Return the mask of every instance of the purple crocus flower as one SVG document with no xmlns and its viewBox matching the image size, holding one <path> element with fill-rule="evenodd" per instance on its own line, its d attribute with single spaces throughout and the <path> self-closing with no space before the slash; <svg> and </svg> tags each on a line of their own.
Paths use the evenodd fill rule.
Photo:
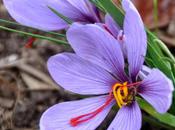
<svg viewBox="0 0 175 130">
<path fill-rule="evenodd" d="M 120 44 L 113 36 L 99 26 L 90 24 L 86 25 L 74 24 L 70 27 L 67 33 L 67 39 L 76 53 L 64 53 L 56 55 L 50 58 L 48 62 L 48 68 L 53 79 L 65 89 L 77 94 L 88 95 L 95 95 L 95 96 L 77 101 L 66 102 L 55 105 L 47 110 L 42 116 L 40 122 L 40 126 L 41 130 L 95 130 L 106 117 L 113 105 L 118 104 L 119 108 L 119 111 L 107 130 L 139 130 L 141 127 L 141 111 L 135 97 L 139 95 L 149 102 L 158 112 L 165 113 L 169 108 L 171 104 L 173 87 L 172 82 L 159 70 L 146 68 L 147 72 L 141 70 L 146 52 L 146 48 L 147 44 L 146 35 L 142 21 L 137 11 L 133 5 L 129 0 L 123 0 L 122 4 L 125 11 L 124 27 L 125 41 L 127 53 L 128 68 L 129 70 L 126 74 L 125 69 L 125 65 L 123 53 L 119 44 Z"/>
<path fill-rule="evenodd" d="M 97 8 L 90 3 L 89 0 L 3 0 L 4 4 L 6 7 L 11 16 L 18 22 L 23 25 L 24 25 L 35 28 L 48 31 L 51 30 L 57 30 L 64 29 L 68 27 L 68 24 L 53 12 L 48 8 L 50 7 L 54 9 L 58 12 L 62 14 L 70 19 L 75 22 L 87 23 L 91 23 L 100 22 L 100 19 L 99 14 Z"/>
</svg>

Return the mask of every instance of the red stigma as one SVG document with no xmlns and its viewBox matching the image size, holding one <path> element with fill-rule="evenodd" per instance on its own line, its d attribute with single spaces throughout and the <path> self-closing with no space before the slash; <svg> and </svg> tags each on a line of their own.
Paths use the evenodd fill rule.
<svg viewBox="0 0 175 130">
<path fill-rule="evenodd" d="M 25 48 L 32 48 L 33 46 L 33 44 L 36 40 L 36 38 L 32 37 L 31 37 L 25 45 Z"/>
<path fill-rule="evenodd" d="M 109 96 L 104 104 L 96 110 L 87 114 L 85 114 L 78 116 L 74 118 L 71 118 L 70 121 L 71 126 L 75 127 L 76 126 L 84 122 L 88 121 L 93 118 L 98 114 L 104 110 L 111 102 L 113 99 L 112 91 L 109 95 Z"/>
<path fill-rule="evenodd" d="M 25 48 L 32 48 L 33 46 L 34 41 L 35 42 L 37 38 L 33 37 L 29 38 L 29 39 L 25 45 Z M 38 32 L 34 32 L 33 34 L 38 34 Z"/>
<path fill-rule="evenodd" d="M 142 81 L 138 81 L 138 82 L 128 84 L 127 87 L 135 86 L 141 84 Z"/>
<path fill-rule="evenodd" d="M 80 124 L 85 122 L 88 121 L 96 116 L 101 112 L 111 103 L 114 98 L 114 94 L 113 89 L 112 89 L 108 96 L 108 98 L 107 98 L 105 103 L 100 107 L 94 111 L 89 113 L 78 116 L 70 119 L 70 122 L 69 122 L 71 126 L 75 127 Z M 125 85 L 128 87 L 139 85 L 141 82 L 141 81 L 133 83 L 132 83 Z M 117 83 L 115 84 L 119 84 L 121 83 Z M 122 85 L 121 87 L 123 87 Z"/>
</svg>

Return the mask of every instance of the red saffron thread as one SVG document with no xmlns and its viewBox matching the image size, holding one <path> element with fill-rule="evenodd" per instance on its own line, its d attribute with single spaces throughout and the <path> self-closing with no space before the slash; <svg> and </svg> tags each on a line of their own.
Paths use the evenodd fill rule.
<svg viewBox="0 0 175 130">
<path fill-rule="evenodd" d="M 33 37 L 31 37 L 31 39 L 30 37 L 28 41 L 25 45 L 25 47 L 28 48 L 32 48 L 33 46 L 34 41 L 35 42 L 37 38 Z M 33 34 L 38 34 L 38 32 L 34 32 Z"/>
<path fill-rule="evenodd" d="M 128 84 L 127 87 L 129 87 L 141 84 L 142 81 L 138 81 L 138 82 Z"/>
<path fill-rule="evenodd" d="M 105 103 L 103 104 L 105 105 L 103 105 L 96 110 L 92 112 L 78 116 L 74 118 L 71 118 L 70 121 L 70 125 L 74 127 L 80 124 L 89 120 L 93 118 L 98 114 L 104 110 L 106 106 L 107 107 L 109 105 L 114 98 L 113 97 L 112 90 L 109 94 L 109 95 Z M 136 86 L 134 85 L 138 85 L 142 82 L 140 81 L 138 82 L 132 83 L 127 85 L 127 87 Z"/>
<path fill-rule="evenodd" d="M 32 37 L 31 37 L 25 45 L 25 48 L 32 48 L 33 46 L 34 41 L 35 43 L 36 38 Z"/>
<path fill-rule="evenodd" d="M 93 118 L 102 111 L 103 111 L 105 107 L 106 107 L 110 104 L 113 99 L 112 92 L 110 92 L 109 96 L 105 103 L 103 104 L 105 105 L 103 105 L 99 108 L 96 110 L 92 112 L 87 114 L 81 115 L 77 117 L 70 119 L 70 122 L 71 126 L 75 127 L 76 126 Z"/>
</svg>

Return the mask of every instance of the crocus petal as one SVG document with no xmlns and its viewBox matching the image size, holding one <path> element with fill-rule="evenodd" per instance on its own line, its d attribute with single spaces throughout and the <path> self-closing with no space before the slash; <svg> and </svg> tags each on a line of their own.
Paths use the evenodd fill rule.
<svg viewBox="0 0 175 130">
<path fill-rule="evenodd" d="M 91 3 L 89 0 L 67 0 L 68 2 L 78 10 L 79 10 L 81 15 L 82 13 L 85 21 L 85 22 L 89 22 L 88 21 L 92 23 L 99 22 L 100 22 L 98 15 L 97 8 L 92 4 Z M 71 13 L 69 16 L 71 17 Z M 73 11 L 69 12 L 72 13 L 72 12 Z"/>
<path fill-rule="evenodd" d="M 51 57 L 48 61 L 48 69 L 53 79 L 64 88 L 75 93 L 82 94 L 104 94 L 110 92 L 111 90 L 112 85 L 117 82 L 112 76 L 110 76 L 112 75 L 102 68 L 90 62 L 85 60 L 78 56 L 72 53 L 63 53 Z"/>
<path fill-rule="evenodd" d="M 93 25 L 91 24 L 87 25 L 73 24 L 69 29 L 67 32 L 67 38 L 72 47 L 76 53 L 78 55 L 83 58 L 104 68 L 110 72 L 121 80 L 125 80 L 126 82 L 126 77 L 124 73 L 124 60 L 122 52 L 119 44 L 115 38 L 106 31 L 97 25 Z"/>
<path fill-rule="evenodd" d="M 144 61 L 145 53 L 146 55 L 147 41 L 146 34 L 143 23 L 139 14 L 134 6 L 130 0 L 122 0 L 122 5 L 125 11 L 124 28 L 125 40 L 127 51 L 129 67 L 130 76 L 135 80 L 134 78 L 136 77 L 142 66 Z"/>
<path fill-rule="evenodd" d="M 143 65 L 142 68 L 139 73 L 139 76 L 142 80 L 148 76 L 152 69 L 147 66 Z"/>
<path fill-rule="evenodd" d="M 55 14 L 47 7 L 49 6 L 53 7 L 51 6 L 58 4 L 58 1 L 56 0 L 3 0 L 5 6 L 10 14 L 15 20 L 23 25 L 31 27 L 36 28 L 43 30 L 55 30 L 62 29 L 68 26 L 67 25 L 67 24 Z"/>
<path fill-rule="evenodd" d="M 96 97 L 84 99 L 83 100 L 66 102 L 55 105 L 47 110 L 42 116 L 40 122 L 40 130 L 82 130 L 95 130 L 105 118 L 109 112 L 114 103 L 113 102 L 109 105 L 101 112 L 93 118 L 88 121 L 78 125 L 74 127 L 70 125 L 70 119 L 73 118 L 74 118 L 83 114 L 86 114 L 92 112 L 101 106 L 105 103 L 107 97 L 105 96 L 98 96 L 100 97 Z"/>
<path fill-rule="evenodd" d="M 117 38 L 120 30 L 121 30 L 119 26 L 120 25 L 117 25 L 115 21 L 113 19 L 109 14 L 106 14 L 105 19 L 105 23 L 108 28 L 114 37 Z"/>
<path fill-rule="evenodd" d="M 137 102 L 133 102 L 130 106 L 123 106 L 118 112 L 116 116 L 109 127 L 108 130 L 140 130 L 141 126 L 141 112 Z"/>
<path fill-rule="evenodd" d="M 121 47 L 124 57 L 125 59 L 127 57 L 126 48 L 125 41 L 124 43 L 125 35 L 123 34 L 123 30 L 121 30 L 120 26 L 117 24 L 109 14 L 106 14 L 105 17 L 105 22 L 106 28 L 103 28 L 107 30 L 105 31 L 107 31 L 118 40 L 119 44 Z"/>
<path fill-rule="evenodd" d="M 11 16 L 18 22 L 24 25 L 31 27 L 37 28 L 43 30 L 57 30 L 66 28 L 68 25 L 62 19 L 49 9 L 49 7 L 53 8 L 54 9 L 58 12 L 69 18 L 73 21 L 80 22 L 85 22 L 89 23 L 93 22 L 99 22 L 98 18 L 92 4 L 90 4 L 90 2 L 86 0 L 78 0 L 80 1 L 74 0 L 29 0 L 3 0 L 6 7 Z"/>
<path fill-rule="evenodd" d="M 152 69 L 152 70 L 148 76 L 143 80 L 139 88 L 139 94 L 146 100 L 160 113 L 164 113 L 168 110 L 170 106 L 172 101 L 172 97 L 173 85 L 170 79 L 167 78 L 160 70 L 156 69 Z"/>
</svg>

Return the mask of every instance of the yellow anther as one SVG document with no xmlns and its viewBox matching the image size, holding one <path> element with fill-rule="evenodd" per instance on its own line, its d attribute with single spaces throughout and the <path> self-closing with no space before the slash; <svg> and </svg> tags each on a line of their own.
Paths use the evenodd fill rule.
<svg viewBox="0 0 175 130">
<path fill-rule="evenodd" d="M 127 86 L 127 82 L 125 82 L 124 81 L 123 86 Z"/>
<path fill-rule="evenodd" d="M 126 82 L 122 84 L 118 83 L 115 84 L 112 89 L 113 89 L 113 94 L 119 107 L 121 108 L 122 106 L 127 104 L 128 103 L 124 102 L 124 98 L 125 100 L 128 95 L 128 93 L 127 82 Z"/>
<path fill-rule="evenodd" d="M 127 83 L 126 81 L 123 85 L 122 90 L 123 88 L 123 98 L 125 99 L 128 95 L 128 90 Z"/>
<path fill-rule="evenodd" d="M 118 97 L 117 92 L 116 92 L 118 87 L 121 87 L 123 85 L 119 83 L 117 83 L 113 86 L 112 90 L 113 88 L 113 93 L 117 103 L 120 108 L 123 106 L 121 105 L 119 100 Z"/>
<path fill-rule="evenodd" d="M 116 101 L 120 109 L 122 107 L 122 103 L 121 105 L 119 98 L 118 100 L 118 96 L 115 96 Z"/>
<path fill-rule="evenodd" d="M 122 105 L 126 105 L 126 104 L 123 100 L 123 95 L 122 97 L 121 92 L 122 88 L 120 87 L 119 89 L 118 87 L 117 94 L 119 101 L 119 103 Z"/>
</svg>

